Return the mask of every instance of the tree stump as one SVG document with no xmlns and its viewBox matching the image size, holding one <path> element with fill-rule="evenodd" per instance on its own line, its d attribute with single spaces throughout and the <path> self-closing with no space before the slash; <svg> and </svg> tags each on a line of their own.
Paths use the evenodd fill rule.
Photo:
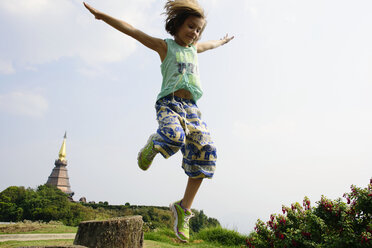
<svg viewBox="0 0 372 248">
<path fill-rule="evenodd" d="M 101 221 L 85 221 L 80 223 L 78 229 L 74 242 L 74 245 L 80 245 L 92 248 L 142 248 L 144 239 L 143 234 L 143 223 L 142 216 L 130 216 L 128 217 L 118 218 Z"/>
</svg>

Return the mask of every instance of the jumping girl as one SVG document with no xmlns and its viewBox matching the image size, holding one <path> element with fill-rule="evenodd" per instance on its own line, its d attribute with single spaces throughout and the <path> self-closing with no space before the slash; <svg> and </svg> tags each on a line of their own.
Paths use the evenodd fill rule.
<svg viewBox="0 0 372 248">
<path fill-rule="evenodd" d="M 147 47 L 158 53 L 161 61 L 161 71 L 163 78 L 160 92 L 155 105 L 159 127 L 156 133 L 152 134 L 144 147 L 138 154 L 138 165 L 143 170 L 148 170 L 155 156 L 159 153 L 167 159 L 181 149 L 183 156 L 182 167 L 188 177 L 186 189 L 182 199 L 169 205 L 175 217 L 174 228 L 175 233 L 181 241 L 187 242 L 189 238 L 189 220 L 193 215 L 190 209 L 200 186 L 204 178 L 212 178 L 214 174 L 217 156 L 215 147 L 205 122 L 201 120 L 201 114 L 196 103 L 203 93 L 199 76 L 198 58 L 197 54 L 223 45 L 235 38 L 227 35 L 221 39 L 204 42 L 198 42 L 206 25 L 206 18 L 203 10 L 196 0 L 167 0 L 164 8 L 166 17 L 165 24 L 166 30 L 174 39 L 162 39 L 153 37 L 135 28 L 126 22 L 115 18 L 93 8 L 84 2 L 85 7 L 94 15 L 96 19 L 101 20 L 123 33 L 132 37 Z"/>
</svg>

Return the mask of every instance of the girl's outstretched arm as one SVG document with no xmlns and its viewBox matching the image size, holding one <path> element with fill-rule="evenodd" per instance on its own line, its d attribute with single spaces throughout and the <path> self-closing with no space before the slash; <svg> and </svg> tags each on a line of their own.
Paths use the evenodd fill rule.
<svg viewBox="0 0 372 248">
<path fill-rule="evenodd" d="M 153 37 L 135 28 L 127 22 L 117 19 L 106 14 L 98 10 L 83 2 L 84 6 L 94 15 L 96 19 L 101 20 L 118 30 L 134 38 L 147 47 L 157 52 L 159 55 L 162 61 L 165 59 L 167 51 L 167 46 L 165 41 L 161 39 Z"/>
<path fill-rule="evenodd" d="M 212 49 L 216 48 L 229 42 L 234 38 L 234 36 L 230 37 L 229 37 L 227 33 L 223 38 L 219 40 L 215 40 L 198 43 L 196 44 L 197 50 L 198 54 L 199 53 Z"/>
</svg>

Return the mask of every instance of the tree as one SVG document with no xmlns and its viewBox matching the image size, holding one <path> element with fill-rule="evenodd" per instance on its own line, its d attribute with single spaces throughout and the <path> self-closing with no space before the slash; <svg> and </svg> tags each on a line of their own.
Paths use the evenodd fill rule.
<svg viewBox="0 0 372 248">
<path fill-rule="evenodd" d="M 92 217 L 92 214 L 87 209 L 87 208 L 77 203 L 70 202 L 67 195 L 57 188 L 49 185 L 41 185 L 35 190 L 28 188 L 12 186 L 0 193 L 0 221 L 18 221 L 26 219 L 36 221 L 50 221 L 52 220 L 61 221 L 65 224 L 70 225 L 76 225 L 81 221 Z"/>
<path fill-rule="evenodd" d="M 0 194 L 0 220 L 5 221 L 19 221 L 23 219 L 23 216 L 24 212 L 22 207 L 20 207 L 21 203 L 23 202 L 26 197 L 27 193 L 28 193 L 24 187 L 20 187 L 12 186 L 6 189 L 2 192 Z"/>
<path fill-rule="evenodd" d="M 203 210 L 200 211 L 200 212 L 196 210 L 193 210 L 193 214 L 196 215 L 190 221 L 190 227 L 192 231 L 197 233 L 198 232 L 203 229 L 209 227 L 216 227 L 220 226 L 220 224 L 217 219 L 211 218 L 209 218 L 205 215 Z"/>
</svg>

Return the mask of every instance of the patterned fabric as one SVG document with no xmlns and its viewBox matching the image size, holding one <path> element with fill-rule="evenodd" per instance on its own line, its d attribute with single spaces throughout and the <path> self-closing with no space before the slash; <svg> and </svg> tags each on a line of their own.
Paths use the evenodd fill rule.
<svg viewBox="0 0 372 248">
<path fill-rule="evenodd" d="M 161 89 L 161 91 L 158 95 L 157 100 L 158 100 L 180 89 L 185 89 L 191 92 L 194 100 L 197 101 L 202 96 L 203 92 L 201 86 L 199 75 L 197 50 L 195 46 L 183 47 L 177 44 L 174 40 L 170 39 L 166 39 L 165 41 L 167 44 L 167 54 L 164 60 L 161 65 L 161 71 L 163 79 Z"/>
<path fill-rule="evenodd" d="M 158 150 L 166 159 L 180 150 L 183 154 L 183 158 L 182 167 L 187 175 L 193 178 L 212 178 L 214 173 L 217 156 L 215 147 L 209 133 L 206 123 L 201 120 L 201 114 L 194 100 L 188 100 L 177 97 L 168 96 L 156 101 L 157 118 L 159 125 L 157 132 L 160 136 L 162 140 L 158 139 L 153 141 L 155 149 Z"/>
</svg>

